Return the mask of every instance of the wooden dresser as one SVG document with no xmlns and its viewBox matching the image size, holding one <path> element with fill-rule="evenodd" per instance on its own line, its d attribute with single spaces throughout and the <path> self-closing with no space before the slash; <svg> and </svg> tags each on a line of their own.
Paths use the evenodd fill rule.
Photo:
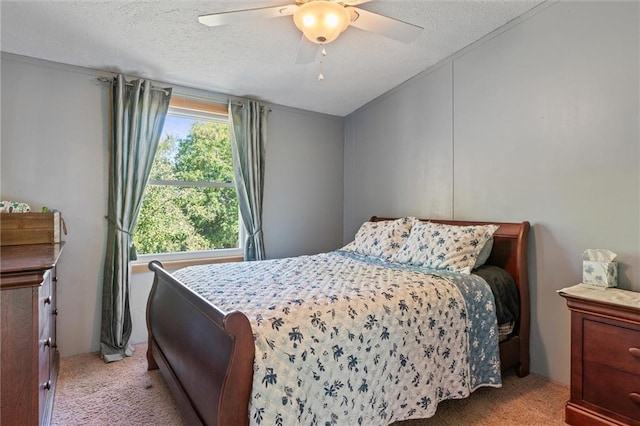
<svg viewBox="0 0 640 426">
<path fill-rule="evenodd" d="M 59 363 L 59 357 L 56 341 L 56 288 L 57 284 L 56 267 L 64 243 L 57 244 L 39 244 L 4 246 L 0 248 L 0 293 L 1 297 L 0 320 L 1 335 L 0 348 L 0 365 L 1 395 L 0 420 L 3 425 L 48 425 L 51 417 L 55 387 Z"/>
<path fill-rule="evenodd" d="M 571 312 L 571 395 L 565 409 L 565 421 L 572 425 L 629 425 L 640 426 L 640 293 L 616 289 L 597 289 L 581 285 L 560 290 Z"/>
</svg>

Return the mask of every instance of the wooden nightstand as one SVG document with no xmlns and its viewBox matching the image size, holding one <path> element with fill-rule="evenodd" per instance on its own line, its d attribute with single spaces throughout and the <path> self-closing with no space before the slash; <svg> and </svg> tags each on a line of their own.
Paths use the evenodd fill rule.
<svg viewBox="0 0 640 426">
<path fill-rule="evenodd" d="M 629 425 L 640 426 L 640 293 L 611 288 L 607 289 L 598 289 L 581 284 L 558 291 L 566 300 L 571 313 L 571 395 L 565 410 L 565 422 L 574 425 Z"/>
</svg>

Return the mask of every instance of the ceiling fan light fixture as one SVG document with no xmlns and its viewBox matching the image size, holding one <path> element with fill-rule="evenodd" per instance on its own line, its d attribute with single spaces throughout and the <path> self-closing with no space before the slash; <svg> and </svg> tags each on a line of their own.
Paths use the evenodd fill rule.
<svg viewBox="0 0 640 426">
<path fill-rule="evenodd" d="M 346 29 L 349 24 L 351 19 L 350 14 L 345 7 L 332 1 L 324 0 L 314 0 L 303 4 L 298 7 L 293 16 L 295 25 L 304 35 L 310 41 L 320 44 L 329 43 L 333 41 Z"/>
</svg>

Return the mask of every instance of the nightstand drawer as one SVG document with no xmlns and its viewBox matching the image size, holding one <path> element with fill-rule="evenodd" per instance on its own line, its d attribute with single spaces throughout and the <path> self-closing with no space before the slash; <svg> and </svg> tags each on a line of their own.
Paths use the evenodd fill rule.
<svg viewBox="0 0 640 426">
<path fill-rule="evenodd" d="M 589 361 L 607 365 L 615 369 L 630 373 L 638 376 L 637 380 L 640 381 L 640 331 L 623 327 L 620 323 L 616 326 L 589 319 L 585 319 L 583 325 L 583 356 L 585 361 Z M 640 392 L 640 382 L 637 388 L 635 392 Z"/>
<path fill-rule="evenodd" d="M 601 364 L 585 361 L 584 364 L 583 400 L 635 420 L 640 420 L 640 401 L 636 401 L 637 397 L 633 394 L 640 395 L 640 376 L 635 375 L 616 370 Z"/>
</svg>

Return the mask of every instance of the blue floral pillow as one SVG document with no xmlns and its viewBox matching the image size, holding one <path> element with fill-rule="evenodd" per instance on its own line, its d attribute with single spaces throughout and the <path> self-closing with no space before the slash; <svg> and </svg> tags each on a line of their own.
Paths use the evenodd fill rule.
<svg viewBox="0 0 640 426">
<path fill-rule="evenodd" d="M 440 269 L 469 274 L 473 268 L 480 252 L 492 235 L 498 229 L 498 225 L 483 225 L 461 226 L 441 224 L 430 222 L 417 222 L 412 228 L 410 236 L 402 247 L 389 259 L 394 262 L 426 267 L 430 269 Z"/>
<path fill-rule="evenodd" d="M 360 228 L 356 234 L 354 242 L 353 251 L 361 255 L 377 257 L 388 260 L 404 245 L 410 234 L 411 229 L 413 225 L 418 220 L 412 217 L 406 217 L 391 221 L 365 222 Z"/>
</svg>

